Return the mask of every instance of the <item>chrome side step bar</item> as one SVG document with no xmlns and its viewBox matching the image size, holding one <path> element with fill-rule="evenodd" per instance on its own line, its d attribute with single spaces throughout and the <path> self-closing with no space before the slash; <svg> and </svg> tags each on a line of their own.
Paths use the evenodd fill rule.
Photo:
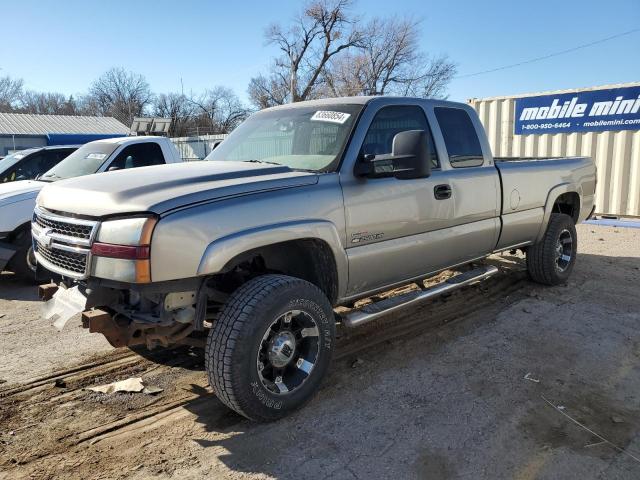
<svg viewBox="0 0 640 480">
<path fill-rule="evenodd" d="M 342 321 L 345 327 L 352 328 L 359 326 L 377 319 L 390 313 L 396 312 L 408 307 L 413 306 L 428 299 L 432 299 L 443 294 L 486 279 L 498 273 L 498 268 L 494 266 L 483 266 L 454 276 L 442 283 L 422 290 L 409 292 L 405 294 L 379 301 L 365 306 L 360 309 L 352 311 L 343 316 Z"/>
</svg>

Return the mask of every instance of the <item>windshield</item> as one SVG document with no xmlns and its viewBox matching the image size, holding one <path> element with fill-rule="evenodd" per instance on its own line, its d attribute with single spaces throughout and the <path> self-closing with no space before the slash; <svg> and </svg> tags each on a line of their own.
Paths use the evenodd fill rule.
<svg viewBox="0 0 640 480">
<path fill-rule="evenodd" d="M 255 161 L 285 165 L 295 169 L 317 171 L 332 171 L 337 167 L 342 152 L 359 113 L 362 109 L 363 105 L 333 105 L 327 104 L 320 107 L 298 107 L 284 108 L 256 113 L 248 119 L 235 130 L 215 149 L 204 159 L 214 161 Z"/>
<path fill-rule="evenodd" d="M 63 160 L 40 177 L 41 181 L 53 181 L 96 173 L 105 161 L 118 146 L 118 143 L 96 142 L 95 141 L 84 145 Z"/>
</svg>

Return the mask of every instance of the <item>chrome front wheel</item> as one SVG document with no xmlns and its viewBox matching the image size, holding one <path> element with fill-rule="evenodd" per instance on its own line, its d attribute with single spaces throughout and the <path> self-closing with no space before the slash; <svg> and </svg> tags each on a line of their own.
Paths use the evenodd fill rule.
<svg viewBox="0 0 640 480">
<path fill-rule="evenodd" d="M 318 287 L 304 280 L 284 275 L 268 274 L 249 280 L 231 295 L 209 333 L 206 350 L 206 367 L 211 387 L 222 402 L 245 417 L 258 421 L 272 421 L 283 417 L 306 403 L 318 389 L 329 366 L 335 342 L 335 316 L 329 300 Z"/>
<path fill-rule="evenodd" d="M 309 313 L 299 310 L 290 310 L 274 320 L 265 332 L 258 352 L 257 361 L 258 374 L 263 386 L 274 394 L 286 394 L 294 392 L 309 378 L 317 362 L 319 350 L 319 329 L 315 320 Z"/>
</svg>

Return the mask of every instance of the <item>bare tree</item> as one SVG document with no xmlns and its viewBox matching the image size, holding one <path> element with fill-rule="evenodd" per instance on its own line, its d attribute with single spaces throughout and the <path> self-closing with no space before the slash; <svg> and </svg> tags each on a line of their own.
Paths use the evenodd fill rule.
<svg viewBox="0 0 640 480">
<path fill-rule="evenodd" d="M 14 79 L 9 76 L 0 77 L 0 112 L 13 112 L 22 95 L 24 82 L 22 79 Z"/>
<path fill-rule="evenodd" d="M 87 108 L 95 109 L 95 114 L 105 116 L 112 116 L 129 126 L 134 117 L 142 115 L 146 107 L 150 106 L 153 99 L 153 94 L 144 76 L 118 68 L 112 68 L 99 77 L 90 87 L 88 97 L 85 102 Z"/>
<path fill-rule="evenodd" d="M 171 93 L 154 95 L 144 77 L 118 68 L 112 68 L 93 82 L 87 94 L 74 97 L 52 92 L 23 91 L 23 81 L 5 77 L 0 78 L 0 111 L 40 114 L 71 115 L 112 116 L 127 125 L 131 124 L 133 117 L 143 115 L 152 115 L 172 119 L 169 136 L 185 136 L 195 133 L 228 133 L 247 117 L 250 111 L 230 88 L 222 87 L 215 87 L 198 94 Z"/>
<path fill-rule="evenodd" d="M 348 49 L 359 45 L 362 39 L 362 34 L 356 27 L 356 18 L 351 15 L 350 10 L 353 0 L 310 0 L 305 5 L 301 14 L 295 17 L 292 25 L 286 29 L 279 25 L 271 25 L 266 32 L 267 43 L 277 46 L 282 55 L 276 59 L 271 74 L 267 77 L 257 77 L 252 80 L 250 86 L 250 97 L 258 99 L 257 106 L 266 103 L 277 103 L 277 99 L 285 98 L 290 102 L 296 102 L 314 97 L 323 78 L 322 72 L 333 57 Z M 264 92 L 265 87 L 282 89 L 282 91 L 273 91 L 269 94 Z"/>
<path fill-rule="evenodd" d="M 210 133 L 227 133 L 231 131 L 248 116 L 249 111 L 241 102 L 232 90 L 226 87 L 216 87 L 207 91 L 197 97 L 192 97 L 190 100 L 195 107 L 195 111 L 198 117 L 197 127 L 207 128 Z"/>
<path fill-rule="evenodd" d="M 365 30 L 369 32 L 358 49 L 348 53 L 332 61 L 330 67 L 325 69 L 325 83 L 329 94 L 334 96 L 353 95 L 381 95 L 390 94 L 426 97 L 439 97 L 444 95 L 447 85 L 455 73 L 457 67 L 444 56 L 431 58 L 419 50 L 419 23 L 411 20 L 394 18 L 386 19 L 377 18 L 370 21 Z"/>
<path fill-rule="evenodd" d="M 442 97 L 446 95 L 446 88 L 456 72 L 456 65 L 445 56 L 429 56 L 420 49 L 420 22 L 405 18 L 374 18 L 365 23 L 351 13 L 352 0 L 311 0 L 287 30 L 278 25 L 272 26 L 266 31 L 267 43 L 276 45 L 282 53 L 277 57 L 268 74 L 254 77 L 249 84 L 248 93 L 253 105 L 263 108 L 292 101 L 331 96 L 368 95 L 382 95 L 389 94 L 425 97 Z"/>
<path fill-rule="evenodd" d="M 67 97 L 60 93 L 26 91 L 22 96 L 20 100 L 20 111 L 25 113 L 44 114 L 67 115 L 78 115 L 78 109 L 73 96 Z"/>
<path fill-rule="evenodd" d="M 196 110 L 195 106 L 186 95 L 178 93 L 169 93 L 156 96 L 154 104 L 154 115 L 159 117 L 170 118 L 172 120 L 169 132 L 169 136 L 175 136 L 179 137 L 188 135 L 190 129 L 194 121 L 194 117 Z"/>
<path fill-rule="evenodd" d="M 285 75 L 281 75 L 281 72 L 273 72 L 268 78 L 262 75 L 259 75 L 251 79 L 247 90 L 250 101 L 254 105 L 259 109 L 262 109 L 287 103 L 289 88 L 287 79 Z"/>
<path fill-rule="evenodd" d="M 447 98 L 447 86 L 457 73 L 457 67 L 455 63 L 450 60 L 448 56 L 444 55 L 426 59 L 424 68 L 414 81 L 407 84 L 404 94 L 427 98 Z"/>
</svg>

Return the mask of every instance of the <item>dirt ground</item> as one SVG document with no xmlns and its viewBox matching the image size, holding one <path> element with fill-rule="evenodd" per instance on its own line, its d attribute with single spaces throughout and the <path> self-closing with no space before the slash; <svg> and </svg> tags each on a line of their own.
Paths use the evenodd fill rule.
<svg viewBox="0 0 640 480">
<path fill-rule="evenodd" d="M 340 330 L 335 361 L 321 391 L 307 407 L 278 423 L 255 425 L 225 408 L 209 390 L 200 352 L 186 348 L 160 352 L 144 358 L 126 349 L 113 350 L 99 335 L 92 335 L 70 322 L 61 333 L 39 318 L 40 307 L 31 288 L 16 284 L 9 275 L 0 276 L 0 479 L 39 478 L 181 478 L 281 478 L 560 479 L 640 479 L 640 230 L 580 225 L 579 259 L 569 284 L 548 289 L 527 281 L 522 259 L 505 255 L 491 260 L 502 272 L 488 281 L 355 331 Z M 160 394 L 98 394 L 84 388 L 139 375 L 149 384 L 165 389 Z"/>
</svg>

